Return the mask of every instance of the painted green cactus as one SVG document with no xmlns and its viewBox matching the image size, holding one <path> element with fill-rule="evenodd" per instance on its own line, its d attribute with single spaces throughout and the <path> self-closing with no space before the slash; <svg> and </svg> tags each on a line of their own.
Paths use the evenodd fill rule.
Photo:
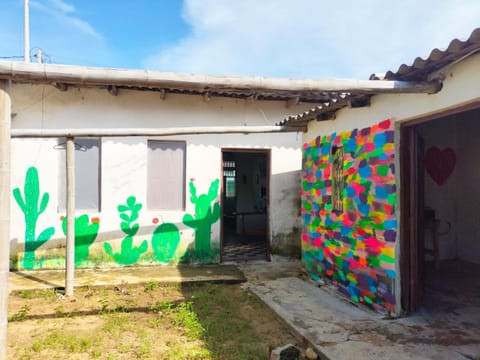
<svg viewBox="0 0 480 360">
<path fill-rule="evenodd" d="M 88 258 L 89 254 L 89 249 L 95 240 L 98 234 L 99 226 L 98 218 L 92 218 L 91 224 L 88 214 L 83 214 L 75 219 L 75 266 L 79 266 L 83 264 Z M 67 230 L 67 217 L 64 217 L 62 223 L 62 230 L 66 236 Z"/>
<path fill-rule="evenodd" d="M 121 220 L 124 220 L 120 224 L 121 229 L 127 236 L 122 240 L 121 247 L 121 251 L 118 253 L 114 253 L 112 247 L 109 243 L 104 243 L 104 249 L 107 254 L 114 259 L 115 262 L 122 265 L 131 265 L 137 262 L 141 254 L 148 250 L 148 244 L 146 240 L 143 241 L 140 246 L 137 247 L 133 245 L 133 239 L 139 229 L 139 224 L 133 222 L 139 218 L 139 212 L 142 207 L 142 203 L 136 203 L 136 199 L 135 196 L 129 196 L 126 201 L 126 205 L 120 205 L 116 208 L 119 211 Z"/>
<path fill-rule="evenodd" d="M 219 183 L 219 179 L 215 179 L 211 184 L 208 193 L 197 196 L 196 189 L 192 180 L 189 184 L 190 192 L 191 195 L 190 200 L 195 206 L 195 217 L 190 214 L 183 215 L 183 223 L 195 230 L 195 253 L 197 258 L 202 259 L 208 259 L 211 255 L 211 226 L 220 219 L 220 206 L 218 202 L 215 202 L 212 208 L 211 203 L 217 198 Z"/>
<path fill-rule="evenodd" d="M 54 227 L 49 227 L 44 230 L 36 237 L 36 228 L 38 219 L 41 213 L 43 213 L 47 207 L 49 200 L 49 194 L 45 193 L 40 197 L 40 190 L 38 172 L 35 167 L 30 167 L 27 171 L 24 186 L 24 194 L 23 198 L 19 188 L 15 188 L 13 191 L 13 196 L 24 214 L 25 222 L 25 248 L 23 266 L 26 269 L 33 269 L 35 261 L 35 251 L 52 237 L 55 231 Z"/>
<path fill-rule="evenodd" d="M 175 255 L 177 249 L 180 242 L 180 235 L 178 227 L 172 223 L 163 223 L 156 228 L 153 233 L 152 240 L 152 248 L 155 256 L 157 260 L 163 263 L 169 263 Z"/>
</svg>

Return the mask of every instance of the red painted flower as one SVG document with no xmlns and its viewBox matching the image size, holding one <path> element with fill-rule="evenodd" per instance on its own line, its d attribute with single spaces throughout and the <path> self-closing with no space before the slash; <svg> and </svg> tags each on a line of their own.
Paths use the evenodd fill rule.
<svg viewBox="0 0 480 360">
<path fill-rule="evenodd" d="M 191 183 L 192 182 L 195 181 L 195 178 L 190 178 Z"/>
<path fill-rule="evenodd" d="M 100 218 L 98 217 L 93 217 L 91 220 L 92 223 L 99 223 L 100 222 Z"/>
<path fill-rule="evenodd" d="M 157 224 L 159 221 L 159 219 L 155 217 L 155 218 L 152 219 L 152 223 L 155 224 Z"/>
<path fill-rule="evenodd" d="M 60 221 L 63 221 L 65 217 L 66 216 L 61 215 L 63 216 L 60 216 Z"/>
</svg>

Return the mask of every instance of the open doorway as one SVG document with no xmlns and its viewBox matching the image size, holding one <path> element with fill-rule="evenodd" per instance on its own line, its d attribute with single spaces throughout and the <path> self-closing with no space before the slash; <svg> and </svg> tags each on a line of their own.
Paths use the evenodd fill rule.
<svg viewBox="0 0 480 360">
<path fill-rule="evenodd" d="M 478 164 L 480 124 L 480 104 L 466 108 L 458 109 L 443 115 L 415 121 L 401 126 L 400 134 L 401 196 L 401 229 L 400 252 L 401 294 L 402 308 L 409 313 L 421 309 L 433 314 L 448 313 L 463 314 L 472 321 L 471 314 L 475 314 L 476 321 L 480 323 L 480 281 L 478 275 L 480 269 L 480 168 Z"/>
<path fill-rule="evenodd" d="M 269 260 L 270 256 L 268 236 L 269 232 L 268 225 L 269 211 L 268 207 L 270 156 L 270 150 L 230 149 L 222 149 L 222 226 L 221 257 L 222 262 L 229 261 L 260 260 Z"/>
</svg>

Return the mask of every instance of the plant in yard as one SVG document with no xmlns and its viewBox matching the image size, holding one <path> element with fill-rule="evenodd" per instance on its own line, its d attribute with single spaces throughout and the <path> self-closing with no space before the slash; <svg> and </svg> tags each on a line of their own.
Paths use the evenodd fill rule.
<svg viewBox="0 0 480 360">
<path fill-rule="evenodd" d="M 36 228 L 39 216 L 45 211 L 49 201 L 49 193 L 44 193 L 40 200 L 40 190 L 38 172 L 35 167 L 30 167 L 27 171 L 24 186 L 24 194 L 23 198 L 19 188 L 15 188 L 13 191 L 13 195 L 17 203 L 23 212 L 25 221 L 25 252 L 23 265 L 25 269 L 33 269 L 35 260 L 35 251 L 52 237 L 55 231 L 54 227 L 49 227 L 44 230 L 36 237 Z"/>
<path fill-rule="evenodd" d="M 193 181 L 190 181 L 189 186 L 191 195 L 190 200 L 195 206 L 195 215 L 185 214 L 183 218 L 183 223 L 195 230 L 195 254 L 197 258 L 204 261 L 209 259 L 211 254 L 211 226 L 220 219 L 220 206 L 218 202 L 215 202 L 212 207 L 211 203 L 217 198 L 219 183 L 219 179 L 215 179 L 211 184 L 208 193 L 197 196 L 197 191 Z"/>
<path fill-rule="evenodd" d="M 146 292 L 150 292 L 156 289 L 159 285 L 159 283 L 155 281 L 150 281 L 144 285 L 144 291 Z"/>
<path fill-rule="evenodd" d="M 25 299 L 30 299 L 34 297 L 34 295 L 35 295 L 33 290 L 28 290 L 28 289 L 26 290 L 21 290 L 18 294 L 19 297 Z"/>
<path fill-rule="evenodd" d="M 122 265 L 130 265 L 137 262 L 141 254 L 148 250 L 148 244 L 146 240 L 142 241 L 141 246 L 133 246 L 133 239 L 139 229 L 139 224 L 134 222 L 139 218 L 139 212 L 142 207 L 142 203 L 136 203 L 136 199 L 133 195 L 127 198 L 125 206 L 122 204 L 117 207 L 122 221 L 120 224 L 121 229 L 127 236 L 122 240 L 121 247 L 121 251 L 117 253 L 114 253 L 112 247 L 109 243 L 104 243 L 104 249 L 107 254 L 114 259 L 115 262 Z"/>
<path fill-rule="evenodd" d="M 99 222 L 92 219 L 91 224 L 88 214 L 83 214 L 75 219 L 75 266 L 79 266 L 88 259 L 89 253 L 89 248 L 95 240 L 98 234 L 99 226 Z M 64 217 L 62 223 L 62 230 L 66 236 L 67 230 L 67 217 Z"/>
<path fill-rule="evenodd" d="M 178 305 L 175 312 L 173 316 L 173 321 L 174 325 L 183 327 L 189 340 L 196 340 L 201 338 L 205 332 L 204 328 L 199 320 L 197 315 L 193 309 L 191 300 L 186 302 L 183 302 Z"/>
<path fill-rule="evenodd" d="M 29 305 L 23 305 L 18 312 L 14 314 L 10 317 L 8 319 L 9 322 L 20 321 L 25 321 L 31 309 Z"/>
</svg>

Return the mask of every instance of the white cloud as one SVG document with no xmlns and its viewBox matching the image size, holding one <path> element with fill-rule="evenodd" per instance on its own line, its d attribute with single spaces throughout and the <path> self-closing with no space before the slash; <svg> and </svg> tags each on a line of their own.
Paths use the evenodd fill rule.
<svg viewBox="0 0 480 360">
<path fill-rule="evenodd" d="M 316 0 L 249 0 L 235 1 L 213 0 L 185 0 L 182 17 L 191 27 L 191 34 L 174 45 L 164 47 L 144 60 L 145 67 L 166 71 L 205 73 L 319 78 L 334 77 L 348 77 L 367 78 L 371 73 L 397 69 L 403 63 L 411 63 L 417 55 L 426 57 L 434 47 L 446 47 L 453 38 L 465 38 L 480 22 L 480 2 L 476 0 L 422 0 L 385 1 L 381 0 L 339 0 L 332 3 Z"/>
<path fill-rule="evenodd" d="M 76 11 L 74 6 L 65 2 L 61 0 L 48 0 L 47 4 L 37 1 L 31 1 L 30 4 L 33 7 L 49 15 L 54 17 L 57 21 L 61 22 L 68 26 L 72 27 L 90 36 L 98 38 L 102 38 L 102 36 L 96 31 L 92 25 L 78 17 L 74 16 L 75 11 Z"/>
<path fill-rule="evenodd" d="M 68 16 L 64 16 L 63 19 L 64 20 L 69 23 L 74 27 L 84 33 L 93 37 L 101 39 L 102 37 L 89 23 L 78 18 Z"/>
<path fill-rule="evenodd" d="M 91 23 L 81 16 L 75 7 L 65 0 L 30 0 L 30 35 L 31 57 L 35 53 L 37 48 L 41 48 L 46 61 L 57 63 L 73 64 L 95 66 L 111 66 L 116 57 L 103 35 L 99 33 Z M 23 56 L 23 1 L 15 0 L 1 0 L 6 2 L 0 13 L 0 56 Z"/>
<path fill-rule="evenodd" d="M 68 3 L 61 0 L 49 0 L 52 5 L 53 6 L 64 13 L 70 13 L 75 12 L 75 7 L 71 4 Z"/>
</svg>

